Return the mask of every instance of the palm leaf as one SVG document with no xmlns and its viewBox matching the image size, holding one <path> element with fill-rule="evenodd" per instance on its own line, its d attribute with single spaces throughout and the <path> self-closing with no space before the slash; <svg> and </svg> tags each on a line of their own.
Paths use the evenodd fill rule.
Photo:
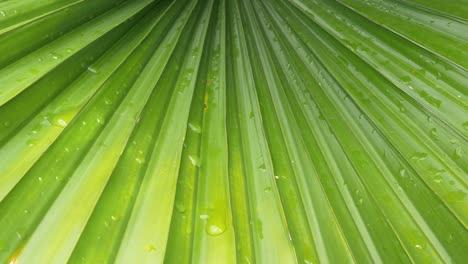
<svg viewBox="0 0 468 264">
<path fill-rule="evenodd" d="M 4 263 L 401 263 L 465 263 L 468 245 L 468 99 L 468 24 L 465 1 L 371 0 L 271 0 L 214 0 L 206 1 L 184 0 L 99 1 L 77 0 L 0 1 L 0 220 L 0 261 Z"/>
</svg>

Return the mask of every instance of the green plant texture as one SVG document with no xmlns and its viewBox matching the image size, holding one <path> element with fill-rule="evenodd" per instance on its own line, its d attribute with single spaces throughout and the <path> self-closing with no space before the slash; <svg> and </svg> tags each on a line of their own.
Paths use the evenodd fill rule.
<svg viewBox="0 0 468 264">
<path fill-rule="evenodd" d="M 0 0 L 0 264 L 110 263 L 281 264 L 352 263 L 468 263 L 468 0 L 49 0 Z"/>
</svg>

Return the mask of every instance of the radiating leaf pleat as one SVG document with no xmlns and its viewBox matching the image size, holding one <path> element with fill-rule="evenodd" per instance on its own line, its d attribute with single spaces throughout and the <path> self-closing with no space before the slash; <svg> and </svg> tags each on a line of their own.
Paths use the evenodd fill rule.
<svg viewBox="0 0 468 264">
<path fill-rule="evenodd" d="M 334 0 L 25 0 L 0 0 L 0 263 L 324 263 L 465 263 L 468 258 L 468 21 L 466 0 Z"/>
</svg>

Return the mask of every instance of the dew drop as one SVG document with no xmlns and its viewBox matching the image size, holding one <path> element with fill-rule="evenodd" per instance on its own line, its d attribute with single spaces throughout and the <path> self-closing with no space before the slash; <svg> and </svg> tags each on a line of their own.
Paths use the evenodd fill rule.
<svg viewBox="0 0 468 264">
<path fill-rule="evenodd" d="M 176 206 L 176 210 L 180 213 L 184 213 L 185 211 L 185 206 L 181 203 L 176 203 L 175 208 Z"/>
<path fill-rule="evenodd" d="M 104 123 L 102 119 L 98 117 L 97 119 L 96 117 L 96 122 L 100 124 L 103 124 Z"/>
<path fill-rule="evenodd" d="M 411 158 L 414 160 L 421 161 L 426 159 L 428 155 L 426 153 L 418 152 L 416 154 L 415 152 Z"/>
<path fill-rule="evenodd" d="M 442 181 L 442 177 L 438 175 L 436 175 L 433 179 L 434 182 L 439 183 Z"/>
<path fill-rule="evenodd" d="M 30 147 L 32 147 L 38 144 L 36 143 L 39 143 L 39 140 L 37 139 L 32 139 L 28 141 L 27 140 L 27 145 Z"/>
<path fill-rule="evenodd" d="M 404 106 L 404 101 L 400 101 L 398 104 L 399 110 L 401 113 L 405 113 L 406 111 L 405 107 Z"/>
<path fill-rule="evenodd" d="M 196 133 L 200 134 L 201 132 L 201 128 L 198 124 L 194 124 L 189 122 L 189 124 L 188 124 L 190 129 Z"/>
<path fill-rule="evenodd" d="M 262 163 L 259 167 L 259 168 L 262 172 L 266 171 L 266 167 L 265 163 Z"/>
<path fill-rule="evenodd" d="M 406 175 L 406 171 L 403 167 L 402 169 L 400 169 L 399 173 L 402 178 L 403 176 L 403 179 Z"/>
<path fill-rule="evenodd" d="M 95 74 L 99 72 L 94 68 L 92 66 L 88 66 L 87 69 L 88 71 Z"/>
<path fill-rule="evenodd" d="M 58 125 L 58 126 L 62 127 L 66 127 L 67 126 L 67 122 L 64 120 L 60 118 L 58 118 L 56 122 Z"/>
<path fill-rule="evenodd" d="M 193 166 L 200 167 L 200 161 L 198 157 L 199 156 L 193 155 L 189 155 L 188 157 Z"/>
<path fill-rule="evenodd" d="M 405 83 L 409 83 L 411 81 L 411 77 L 407 76 L 402 76 L 400 79 L 401 81 Z"/>
<path fill-rule="evenodd" d="M 153 245 L 146 245 L 145 247 L 146 251 L 150 252 L 155 251 L 156 251 L 156 247 Z"/>
<path fill-rule="evenodd" d="M 208 235 L 213 236 L 218 236 L 222 234 L 225 230 L 219 226 L 212 224 L 207 226 L 207 230 L 206 230 Z"/>
<path fill-rule="evenodd" d="M 461 146 L 459 146 L 455 149 L 454 154 L 454 158 L 456 158 L 457 159 L 462 157 L 463 155 L 463 151 Z"/>
<path fill-rule="evenodd" d="M 199 218 L 203 220 L 204 220 L 208 219 L 208 215 L 204 214 L 200 214 L 202 215 L 199 215 Z"/>
</svg>

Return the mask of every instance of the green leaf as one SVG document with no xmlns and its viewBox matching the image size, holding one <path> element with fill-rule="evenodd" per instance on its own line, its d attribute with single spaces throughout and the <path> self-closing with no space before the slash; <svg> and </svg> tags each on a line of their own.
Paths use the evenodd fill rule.
<svg viewBox="0 0 468 264">
<path fill-rule="evenodd" d="M 466 1 L 374 0 L 270 0 L 216 0 L 204 1 L 189 0 L 93 1 L 84 0 L 0 1 L 0 263 L 464 263 L 468 257 L 468 88 L 468 50 Z"/>
</svg>

